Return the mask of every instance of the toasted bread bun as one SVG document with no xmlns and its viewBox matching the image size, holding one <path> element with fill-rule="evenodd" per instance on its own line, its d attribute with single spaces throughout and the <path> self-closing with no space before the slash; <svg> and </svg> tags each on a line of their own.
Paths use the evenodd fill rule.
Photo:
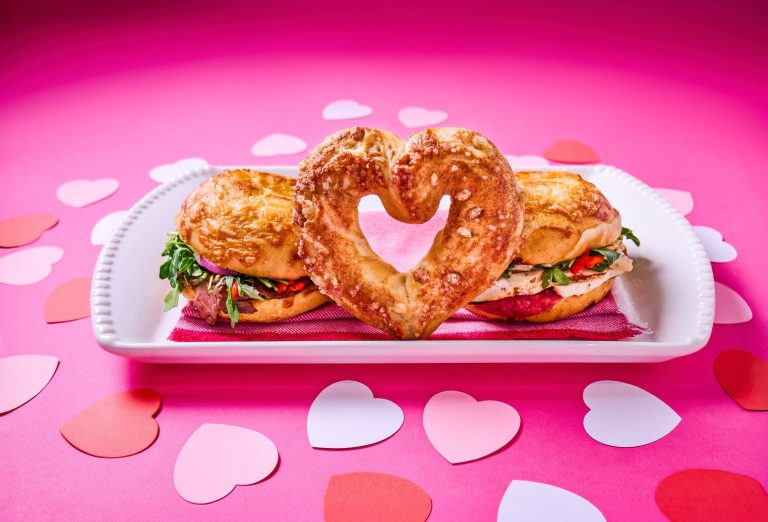
<svg viewBox="0 0 768 522">
<path fill-rule="evenodd" d="M 328 297 L 320 293 L 316 286 L 291 297 L 270 299 L 261 301 L 253 299 L 249 301 L 255 310 L 251 313 L 239 313 L 239 322 L 267 323 L 296 316 L 313 309 L 329 301 Z M 190 300 L 194 298 L 195 290 L 189 287 L 185 287 L 182 294 Z M 225 312 L 220 311 L 218 315 L 220 319 L 229 320 L 229 315 Z"/>
<path fill-rule="evenodd" d="M 613 285 L 615 278 L 611 278 L 599 286 L 591 290 L 584 294 L 568 297 L 563 299 L 558 302 L 550 309 L 532 316 L 527 317 L 520 320 L 530 322 L 541 323 L 553 321 L 569 316 L 582 311 L 603 299 Z M 486 312 L 480 307 L 471 304 L 466 306 L 466 309 L 478 315 L 492 319 L 503 320 L 509 319 L 509 317 L 499 315 Z"/>
<path fill-rule="evenodd" d="M 177 217 L 177 227 L 181 238 L 196 252 L 217 266 L 249 275 L 277 279 L 296 279 L 306 274 L 298 257 L 292 222 L 293 180 L 279 175 L 246 169 L 231 169 L 205 180 L 184 200 Z"/>
<path fill-rule="evenodd" d="M 539 172 L 516 172 L 515 176 L 525 196 L 525 219 L 522 245 L 514 262 L 529 265 L 554 263 L 576 257 L 588 249 L 605 246 L 615 241 L 621 235 L 621 217 L 595 185 L 585 180 L 579 175 L 566 172 Z"/>
</svg>

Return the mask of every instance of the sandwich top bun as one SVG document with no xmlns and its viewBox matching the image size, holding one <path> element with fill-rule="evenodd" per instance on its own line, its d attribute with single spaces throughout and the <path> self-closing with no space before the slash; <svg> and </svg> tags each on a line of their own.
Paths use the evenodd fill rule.
<svg viewBox="0 0 768 522">
<path fill-rule="evenodd" d="M 298 257 L 292 222 L 293 180 L 279 175 L 247 169 L 231 169 L 216 175 L 202 182 L 184 201 L 177 217 L 177 226 L 180 237 L 198 254 L 219 267 L 249 275 L 275 279 L 296 279 L 305 275 L 302 263 Z"/>
<path fill-rule="evenodd" d="M 525 214 L 522 246 L 514 263 L 529 265 L 554 263 L 576 257 L 588 249 L 601 247 L 612 243 L 621 236 L 621 217 L 596 186 L 576 174 L 565 172 L 542 172 L 516 172 L 515 176 L 523 192 L 525 201 Z"/>
</svg>

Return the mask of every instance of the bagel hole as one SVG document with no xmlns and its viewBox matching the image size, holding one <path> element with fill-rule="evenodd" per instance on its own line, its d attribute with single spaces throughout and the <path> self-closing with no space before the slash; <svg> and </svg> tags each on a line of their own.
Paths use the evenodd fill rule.
<svg viewBox="0 0 768 522">
<path fill-rule="evenodd" d="M 450 205 L 450 196 L 445 196 L 441 199 L 438 210 L 430 220 L 421 224 L 410 224 L 401 222 L 391 217 L 386 211 L 380 199 L 374 195 L 368 195 L 361 199 L 358 208 L 360 226 L 367 240 L 374 252 L 386 262 L 391 264 L 399 271 L 404 272 L 413 267 L 427 254 L 436 234 L 445 226 Z"/>
</svg>

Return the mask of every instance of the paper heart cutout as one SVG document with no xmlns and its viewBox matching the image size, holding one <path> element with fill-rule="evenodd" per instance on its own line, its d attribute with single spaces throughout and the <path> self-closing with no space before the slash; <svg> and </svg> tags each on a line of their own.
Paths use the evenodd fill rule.
<svg viewBox="0 0 768 522">
<path fill-rule="evenodd" d="M 59 222 L 58 217 L 51 215 L 30 215 L 7 219 L 0 222 L 0 247 L 7 248 L 22 246 L 31 243 L 40 238 L 43 232 L 55 226 Z"/>
<path fill-rule="evenodd" d="M 129 212 L 125 210 L 122 211 L 118 211 L 108 214 L 100 219 L 94 226 L 91 232 L 91 236 L 90 240 L 92 245 L 105 245 L 114 230 L 122 223 Z"/>
<path fill-rule="evenodd" d="M 190 171 L 208 166 L 208 162 L 201 158 L 193 157 L 179 160 L 173 163 L 163 164 L 152 168 L 149 172 L 149 177 L 157 182 L 164 183 L 172 180 Z"/>
<path fill-rule="evenodd" d="M 56 193 L 57 197 L 62 203 L 76 208 L 80 208 L 95 203 L 108 197 L 114 193 L 119 187 L 119 181 L 115 179 L 104 178 L 93 180 L 75 180 L 64 183 L 58 188 Z"/>
<path fill-rule="evenodd" d="M 398 113 L 398 118 L 405 127 L 411 128 L 426 127 L 444 122 L 448 117 L 448 113 L 438 110 L 432 110 L 416 106 L 411 106 L 400 109 Z"/>
<path fill-rule="evenodd" d="M 117 393 L 94 403 L 64 424 L 60 430 L 61 434 L 73 447 L 92 456 L 113 458 L 130 456 L 143 451 L 153 444 L 159 434 L 159 427 L 154 417 L 161 408 L 161 398 L 157 392 L 145 388 Z"/>
<path fill-rule="evenodd" d="M 512 166 L 547 166 L 550 164 L 548 160 L 542 156 L 534 155 L 524 155 L 518 156 L 505 154 L 504 156 Z"/>
<path fill-rule="evenodd" d="M 4 256 L 0 258 L 0 283 L 15 285 L 26 285 L 35 283 L 44 279 L 51 273 L 52 265 L 58 262 L 63 256 L 63 251 L 56 247 L 33 247 Z"/>
<path fill-rule="evenodd" d="M 738 293 L 722 283 L 715 282 L 715 315 L 714 322 L 717 324 L 736 324 L 750 321 L 753 317 L 751 309 L 746 301 Z"/>
<path fill-rule="evenodd" d="M 265 157 L 280 155 L 289 155 L 298 153 L 305 150 L 307 146 L 305 142 L 299 138 L 290 135 L 279 133 L 273 133 L 261 139 L 254 144 L 251 150 L 252 154 L 256 156 Z"/>
<path fill-rule="evenodd" d="M 50 381 L 58 367 L 59 361 L 55 356 L 32 354 L 24 354 L 0 358 L 0 415 L 15 409 L 29 401 L 41 392 Z"/>
<path fill-rule="evenodd" d="M 56 323 L 76 320 L 90 316 L 90 299 L 91 277 L 83 277 L 65 282 L 48 295 L 44 305 L 44 316 L 47 323 Z"/>
<path fill-rule="evenodd" d="M 737 256 L 737 251 L 734 246 L 724 241 L 721 233 L 717 230 L 713 228 L 705 226 L 695 226 L 693 227 L 703 244 L 708 256 L 712 262 L 729 262 L 735 260 Z"/>
<path fill-rule="evenodd" d="M 331 476 L 324 497 L 324 522 L 357 522 L 361 521 L 372 522 L 423 522 L 428 519 L 432 508 L 431 499 L 423 489 L 409 480 L 389 474 L 368 472 L 357 472 Z"/>
<path fill-rule="evenodd" d="M 499 507 L 497 522 L 530 521 L 559 521 L 580 522 L 605 522 L 605 518 L 595 506 L 582 497 L 564 489 L 544 483 L 521 480 L 513 480 L 506 489 Z"/>
<path fill-rule="evenodd" d="M 561 163 L 579 164 L 599 162 L 601 158 L 591 147 L 581 142 L 574 140 L 558 140 L 549 149 L 544 152 L 544 156 L 549 160 Z"/>
<path fill-rule="evenodd" d="M 371 107 L 359 103 L 353 100 L 344 99 L 342 100 L 337 100 L 330 103 L 323 109 L 322 117 L 327 120 L 335 120 L 352 119 L 364 117 L 370 115 L 373 111 Z"/>
<path fill-rule="evenodd" d="M 593 439 L 604 444 L 617 447 L 635 447 L 651 443 L 667 435 L 678 425 L 681 419 L 677 413 L 659 398 L 641 388 L 622 382 L 605 380 L 593 382 L 584 389 L 583 400 L 590 410 L 586 415 L 583 422 L 585 430 Z"/>
<path fill-rule="evenodd" d="M 678 472 L 663 479 L 656 489 L 655 499 L 659 508 L 671 522 L 728 521 L 768 521 L 768 495 L 762 484 L 753 478 L 741 474 L 718 470 L 694 469 Z"/>
<path fill-rule="evenodd" d="M 423 415 L 423 425 L 428 438 L 437 451 L 452 464 L 471 461 L 484 457 L 504 447 L 513 439 L 520 429 L 521 421 L 519 414 L 513 407 L 505 403 L 493 400 L 477 401 L 470 395 L 457 391 L 444 391 L 433 396 L 426 404 Z"/>
<path fill-rule="evenodd" d="M 357 381 L 346 380 L 333 383 L 320 392 L 311 405 L 307 419 L 307 433 L 311 447 L 332 449 L 363 447 L 384 440 L 395 434 L 401 428 L 404 418 L 403 413 L 399 406 L 387 399 L 375 398 L 370 388 Z"/>
<path fill-rule="evenodd" d="M 277 465 L 279 457 L 277 448 L 269 438 L 259 432 L 238 426 L 218 424 L 202 424 L 186 441 L 177 458 L 174 469 L 174 484 L 179 494 L 187 501 L 198 504 L 204 504 L 216 501 L 228 495 L 237 485 L 250 485 L 262 481 L 272 474 Z"/>
<path fill-rule="evenodd" d="M 654 189 L 661 195 L 684 216 L 688 215 L 694 209 L 694 201 L 691 193 L 689 192 L 674 189 L 660 188 Z"/>
<path fill-rule="evenodd" d="M 714 371 L 718 381 L 726 393 L 743 408 L 754 411 L 768 411 L 768 361 L 765 360 L 750 352 L 742 350 L 728 350 L 719 354 L 714 363 Z"/>
</svg>

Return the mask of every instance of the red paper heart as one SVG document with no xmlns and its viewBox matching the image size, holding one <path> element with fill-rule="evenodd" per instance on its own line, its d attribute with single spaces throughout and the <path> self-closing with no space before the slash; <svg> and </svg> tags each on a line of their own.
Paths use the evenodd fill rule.
<svg viewBox="0 0 768 522">
<path fill-rule="evenodd" d="M 154 418 L 161 406 L 161 398 L 158 393 L 152 390 L 141 389 L 122 392 L 96 402 L 68 421 L 60 430 L 65 439 L 80 451 L 98 457 L 122 457 L 139 453 L 153 444 L 159 434 L 159 428 Z"/>
<path fill-rule="evenodd" d="M 762 485 L 756 480 L 747 476 L 731 472 L 715 470 L 687 470 L 673 474 L 661 481 L 656 490 L 656 504 L 671 522 L 706 521 L 749 521 L 768 520 L 768 495 Z"/>
<path fill-rule="evenodd" d="M 51 215 L 29 215 L 0 221 L 0 247 L 6 248 L 22 246 L 33 242 L 39 238 L 45 230 L 50 229 L 58 223 L 58 217 Z"/>
<path fill-rule="evenodd" d="M 332 476 L 326 489 L 324 501 L 325 522 L 357 522 L 363 520 L 370 522 L 387 522 L 391 521 L 406 522 L 424 522 L 430 515 L 432 504 L 431 499 L 419 486 L 405 479 L 388 474 L 368 472 L 356 472 Z"/>
<path fill-rule="evenodd" d="M 90 297 L 91 277 L 84 277 L 65 282 L 54 290 L 47 298 L 44 305 L 44 316 L 47 323 L 56 323 L 74 320 L 84 318 L 90 316 Z"/>
<path fill-rule="evenodd" d="M 768 411 L 768 361 L 761 358 L 747 351 L 741 350 L 729 350 L 719 354 L 714 363 L 714 370 L 717 380 L 729 396 L 745 409 L 756 411 Z"/>
<path fill-rule="evenodd" d="M 550 160 L 562 163 L 580 164 L 585 163 L 594 163 L 599 162 L 601 158 L 592 148 L 585 144 L 574 140 L 559 140 L 552 145 L 551 148 L 544 152 L 544 156 Z"/>
</svg>

